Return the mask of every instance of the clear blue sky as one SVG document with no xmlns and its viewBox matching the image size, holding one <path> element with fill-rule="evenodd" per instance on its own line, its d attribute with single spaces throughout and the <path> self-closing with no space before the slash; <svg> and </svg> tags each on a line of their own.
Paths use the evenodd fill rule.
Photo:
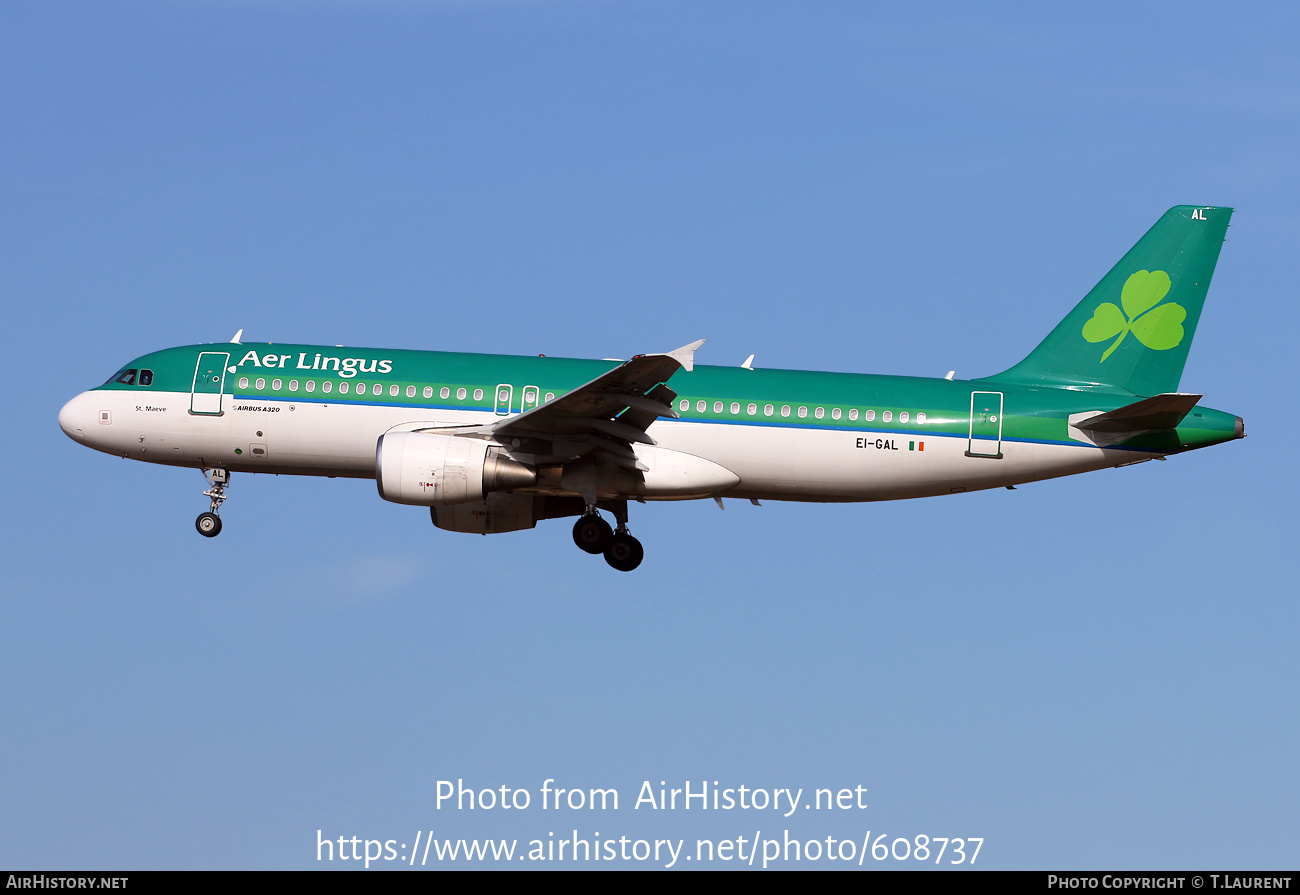
<svg viewBox="0 0 1300 895">
<path fill-rule="evenodd" d="M 409 841 L 418 829 L 450 836 L 748 837 L 754 835 L 984 837 L 978 866 L 1001 868 L 1282 868 L 1297 863 L 1296 473 L 1283 431 L 1294 383 L 1300 144 L 1300 21 L 1292 4 L 956 4 L 577 2 L 410 2 L 9 2 L 0 7 L 0 285 L 8 330 L 0 674 L 0 866 L 51 868 L 316 868 L 316 834 Z M 1187 203 L 1237 208 L 1181 387 L 1246 420 L 1248 439 L 1159 463 L 954 498 L 855 506 L 664 504 L 636 508 L 632 528 L 648 547 L 643 568 L 624 576 L 573 549 L 565 520 L 490 539 L 434 530 L 422 510 L 383 503 L 370 482 L 236 476 L 217 541 L 196 535 L 202 476 L 113 459 L 73 444 L 56 426 L 58 407 L 139 353 L 244 333 L 255 340 L 618 358 L 707 338 L 700 362 L 923 375 L 987 376 L 1022 358 L 1168 206 Z M 868 809 L 849 813 L 651 812 L 630 806 L 643 779 L 755 787 L 868 787 Z M 619 812 L 458 812 L 435 808 L 436 781 L 460 778 L 477 787 L 618 787 Z"/>
</svg>

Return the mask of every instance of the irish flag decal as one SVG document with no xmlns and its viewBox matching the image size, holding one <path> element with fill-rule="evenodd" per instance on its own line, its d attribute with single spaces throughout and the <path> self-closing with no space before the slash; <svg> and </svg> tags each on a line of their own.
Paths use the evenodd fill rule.
<svg viewBox="0 0 1300 895">
<path fill-rule="evenodd" d="M 909 451 L 924 451 L 924 441 L 909 441 Z"/>
</svg>

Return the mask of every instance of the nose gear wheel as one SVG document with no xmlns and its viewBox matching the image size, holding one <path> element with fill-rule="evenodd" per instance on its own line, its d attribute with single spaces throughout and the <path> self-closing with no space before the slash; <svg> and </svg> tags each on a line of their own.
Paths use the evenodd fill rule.
<svg viewBox="0 0 1300 895">
<path fill-rule="evenodd" d="M 198 531 L 201 535 L 211 538 L 216 536 L 221 532 L 222 524 L 220 517 L 209 511 L 198 516 L 195 524 Z"/>
</svg>

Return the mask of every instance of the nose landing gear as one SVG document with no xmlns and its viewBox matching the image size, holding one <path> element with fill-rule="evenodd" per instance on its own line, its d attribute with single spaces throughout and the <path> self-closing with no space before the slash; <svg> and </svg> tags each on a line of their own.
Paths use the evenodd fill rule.
<svg viewBox="0 0 1300 895">
<path fill-rule="evenodd" d="M 606 506 L 614 513 L 618 526 L 614 530 L 600 515 L 596 506 L 589 506 L 586 513 L 578 519 L 573 528 L 573 540 L 579 548 L 590 554 L 603 554 L 608 564 L 616 570 L 628 572 L 638 567 L 644 558 L 644 550 L 640 542 L 629 533 L 627 527 L 627 501 L 618 501 Z"/>
<path fill-rule="evenodd" d="M 211 502 L 210 511 L 200 514 L 197 518 L 195 524 L 197 531 L 202 535 L 209 538 L 215 537 L 221 532 L 222 524 L 219 514 L 220 505 L 226 498 L 225 489 L 229 482 L 229 474 L 226 469 L 204 469 L 203 472 L 210 486 L 209 490 L 204 492 L 204 496 L 209 497 Z"/>
</svg>

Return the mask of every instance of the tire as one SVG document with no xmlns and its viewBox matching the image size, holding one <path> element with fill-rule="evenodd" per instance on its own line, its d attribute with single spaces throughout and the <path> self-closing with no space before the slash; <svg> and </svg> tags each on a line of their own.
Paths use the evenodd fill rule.
<svg viewBox="0 0 1300 895">
<path fill-rule="evenodd" d="M 222 528 L 222 523 L 220 518 L 209 511 L 198 516 L 195 523 L 197 531 L 202 535 L 209 538 L 216 537 L 220 532 Z"/>
<path fill-rule="evenodd" d="M 599 515 L 584 515 L 578 519 L 573 528 L 573 538 L 576 545 L 586 552 L 594 555 L 604 553 L 606 549 L 614 538 L 614 532 L 610 525 Z"/>
<path fill-rule="evenodd" d="M 629 572 L 637 568 L 641 563 L 644 557 L 644 550 L 640 542 L 629 534 L 616 534 L 604 553 L 607 563 L 616 570 Z"/>
</svg>

